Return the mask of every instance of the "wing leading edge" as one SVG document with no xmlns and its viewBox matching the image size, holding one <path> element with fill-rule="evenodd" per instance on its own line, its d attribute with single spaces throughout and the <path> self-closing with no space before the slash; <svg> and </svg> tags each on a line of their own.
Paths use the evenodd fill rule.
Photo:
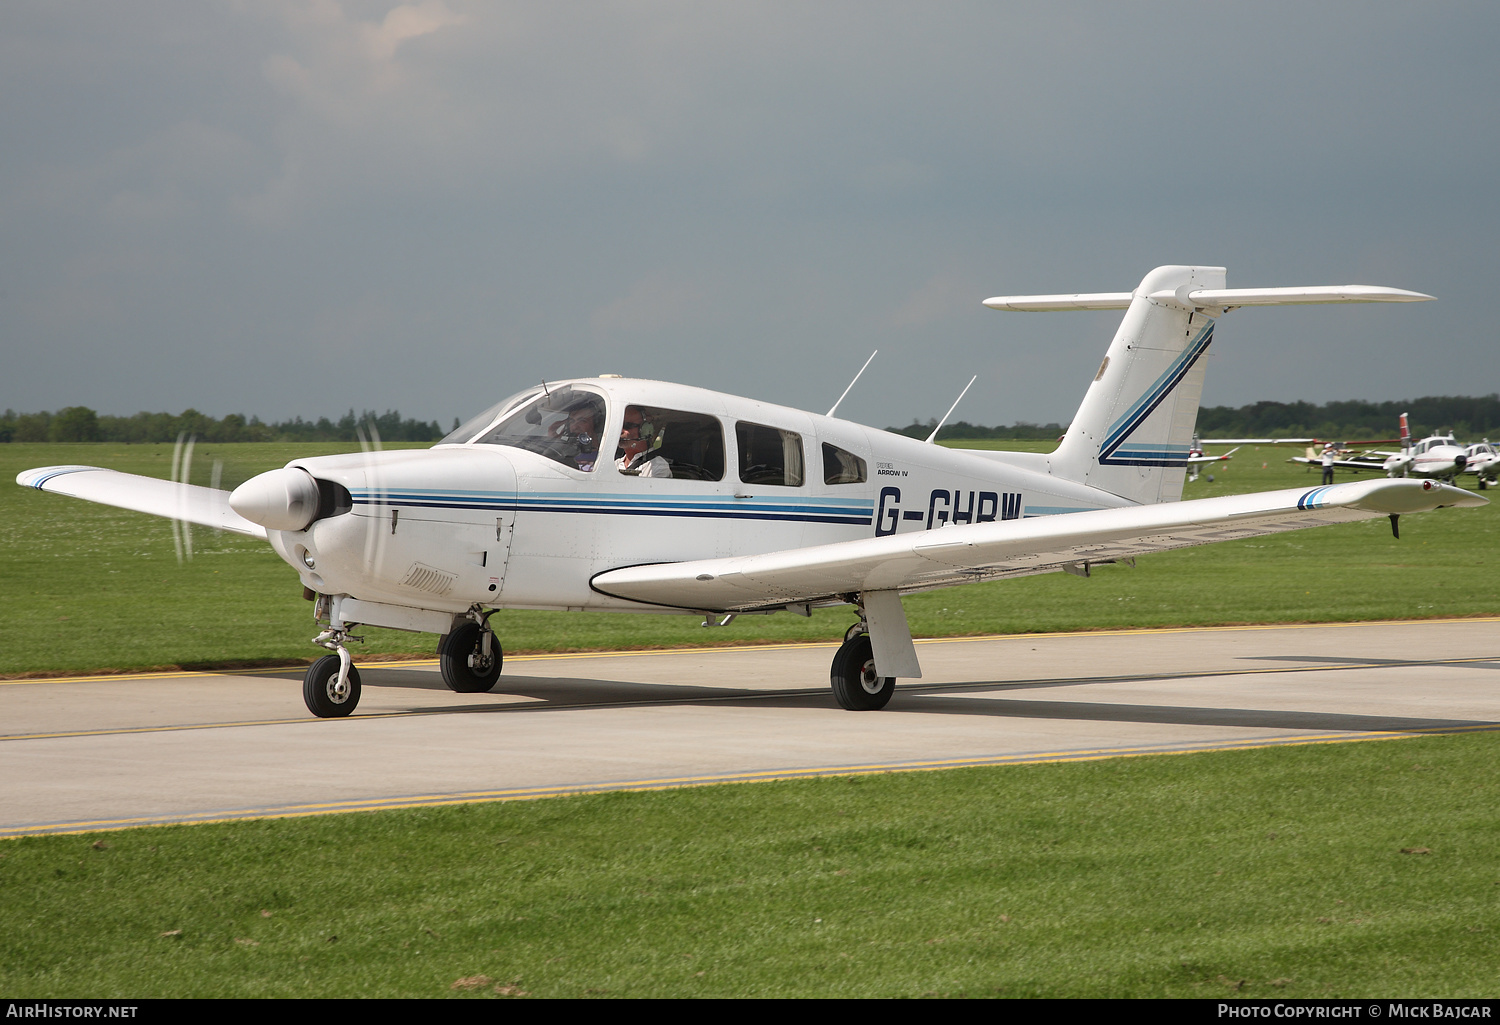
<svg viewBox="0 0 1500 1025">
<path fill-rule="evenodd" d="M 1041 573 L 1133 558 L 1142 554 L 1342 522 L 1424 511 L 1447 506 L 1481 506 L 1488 500 L 1471 492 L 1430 481 L 1388 479 L 1234 496 L 958 526 L 750 556 L 630 567 L 602 572 L 591 581 L 594 589 L 606 595 L 655 605 L 709 611 L 743 611 L 867 592 L 921 590 L 970 582 Z"/>
<path fill-rule="evenodd" d="M 70 465 L 47 467 L 24 471 L 15 477 L 18 484 L 36 489 L 265 539 L 267 529 L 243 518 L 228 506 L 229 492 L 90 466 Z"/>
</svg>

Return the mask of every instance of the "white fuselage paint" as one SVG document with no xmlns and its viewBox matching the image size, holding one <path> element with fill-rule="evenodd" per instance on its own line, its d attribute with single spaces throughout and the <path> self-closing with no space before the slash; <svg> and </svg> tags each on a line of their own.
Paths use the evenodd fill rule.
<svg viewBox="0 0 1500 1025">
<path fill-rule="evenodd" d="M 1006 454 L 955 451 L 842 420 L 687 386 L 637 379 L 590 379 L 568 382 L 601 393 L 607 401 L 603 451 L 593 470 L 579 470 L 535 452 L 493 444 L 441 444 L 433 448 L 302 459 L 287 464 L 350 489 L 353 511 L 316 520 L 304 531 L 268 531 L 273 546 L 313 591 L 402 606 L 457 613 L 473 607 L 678 612 L 595 593 L 589 581 L 600 572 L 638 565 L 767 553 L 897 533 L 940 529 L 948 524 L 1051 515 L 1135 504 L 1103 491 L 1052 476 Z M 716 481 L 628 476 L 617 469 L 612 454 L 627 404 L 705 414 L 721 420 L 726 451 L 723 478 Z M 800 434 L 806 480 L 798 487 L 742 483 L 735 426 L 742 421 Z M 823 443 L 831 444 L 865 461 L 866 479 L 860 483 L 824 484 Z"/>
</svg>

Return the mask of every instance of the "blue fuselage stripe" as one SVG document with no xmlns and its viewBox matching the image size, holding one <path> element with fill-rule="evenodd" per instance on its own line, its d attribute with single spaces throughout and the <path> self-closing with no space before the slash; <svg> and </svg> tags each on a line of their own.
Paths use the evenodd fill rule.
<svg viewBox="0 0 1500 1025">
<path fill-rule="evenodd" d="M 569 502 L 501 497 L 460 500 L 408 497 L 388 494 L 379 500 L 360 494 L 353 497 L 354 505 L 366 506 L 519 512 L 523 511 L 574 514 L 599 514 L 753 520 L 768 520 L 861 525 L 869 525 L 874 521 L 870 508 L 810 508 L 777 504 L 752 507 L 717 506 L 667 502 L 660 503 L 591 501 L 587 500 Z"/>
<path fill-rule="evenodd" d="M 1210 321 L 1200 333 L 1136 403 L 1113 425 L 1100 450 L 1099 463 L 1106 465 L 1118 464 L 1133 465 L 1185 465 L 1188 447 L 1183 445 L 1180 454 L 1176 451 L 1177 447 L 1160 444 L 1152 447 L 1158 451 L 1117 452 L 1124 444 L 1126 439 L 1150 416 L 1187 374 L 1211 342 L 1215 322 Z"/>
</svg>

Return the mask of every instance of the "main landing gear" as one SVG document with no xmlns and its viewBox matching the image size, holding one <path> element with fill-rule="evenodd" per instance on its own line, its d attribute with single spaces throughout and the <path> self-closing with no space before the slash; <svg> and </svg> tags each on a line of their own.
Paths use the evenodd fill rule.
<svg viewBox="0 0 1500 1025">
<path fill-rule="evenodd" d="M 862 622 L 850 628 L 843 643 L 835 654 L 831 668 L 831 686 L 838 704 L 846 710 L 879 710 L 891 700 L 895 687 L 895 677 L 880 677 L 877 673 L 870 637 Z"/>
<path fill-rule="evenodd" d="M 503 660 L 503 653 L 497 638 L 487 627 L 487 615 L 483 624 L 472 621 L 464 622 L 442 638 L 438 652 L 442 677 L 448 688 L 459 693 L 478 693 L 490 691 L 500 678 Z"/>
</svg>

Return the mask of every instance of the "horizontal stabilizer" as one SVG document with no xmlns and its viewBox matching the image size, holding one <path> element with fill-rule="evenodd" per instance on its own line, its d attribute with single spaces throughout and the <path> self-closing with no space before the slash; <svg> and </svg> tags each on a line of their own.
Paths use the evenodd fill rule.
<svg viewBox="0 0 1500 1025">
<path fill-rule="evenodd" d="M 641 566 L 605 571 L 591 581 L 596 592 L 653 605 L 709 611 L 743 611 L 872 591 L 912 591 L 973 581 L 1027 575 L 1134 558 L 1141 554 L 1335 523 L 1423 511 L 1446 506 L 1480 506 L 1488 500 L 1468 491 L 1429 481 L 1381 479 L 1326 486 L 963 525 L 750 556 Z"/>
<path fill-rule="evenodd" d="M 1338 285 L 1240 289 L 1195 289 L 1187 293 L 1187 304 L 1199 307 L 1229 308 L 1242 306 L 1392 302 L 1418 302 L 1434 300 L 1431 295 L 1386 286 Z M 1157 294 L 1150 298 L 1170 301 L 1178 298 L 1174 293 Z"/>
<path fill-rule="evenodd" d="M 1026 312 L 1045 312 L 1075 310 L 1104 310 L 1128 308 L 1134 296 L 1129 292 L 1116 293 L 1105 293 L 992 297 L 982 304 L 993 309 Z"/>
<path fill-rule="evenodd" d="M 228 507 L 229 492 L 90 466 L 70 465 L 27 470 L 17 475 L 16 482 L 23 486 L 264 539 L 267 535 L 266 529 L 243 518 Z"/>
<path fill-rule="evenodd" d="M 1434 296 L 1407 290 L 1383 286 L 1353 285 L 1238 289 L 1186 289 L 1154 291 L 1146 297 L 1154 301 L 1187 308 L 1222 310 L 1243 306 L 1430 301 Z M 1073 310 L 1127 309 L 1135 295 L 1127 292 L 1029 296 L 1004 296 L 987 299 L 982 304 L 992 309 L 1025 312 L 1047 312 Z"/>
</svg>

